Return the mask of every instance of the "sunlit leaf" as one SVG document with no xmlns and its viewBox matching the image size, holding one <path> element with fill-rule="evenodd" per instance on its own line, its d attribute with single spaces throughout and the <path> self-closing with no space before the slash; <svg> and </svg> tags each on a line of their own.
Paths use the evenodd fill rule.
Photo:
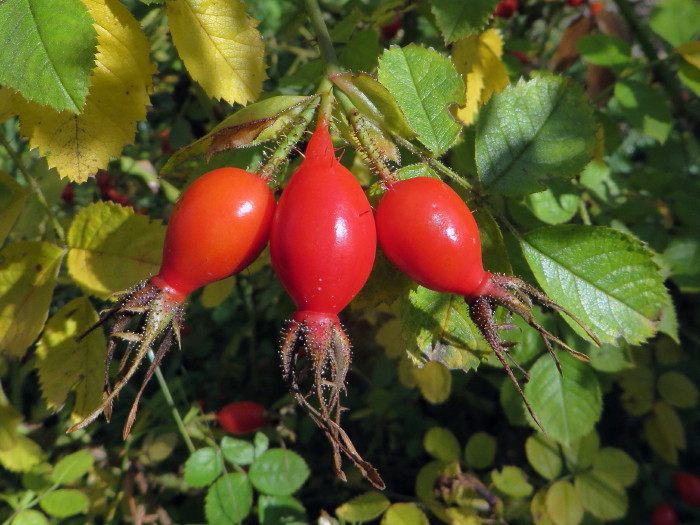
<svg viewBox="0 0 700 525">
<path fill-rule="evenodd" d="M 548 480 L 552 480 L 558 477 L 561 471 L 563 464 L 559 447 L 556 442 L 541 434 L 538 433 L 531 436 L 526 440 L 525 447 L 528 461 L 538 473 Z"/>
<path fill-rule="evenodd" d="M 575 487 L 584 508 L 593 515 L 598 518 L 606 521 L 620 519 L 626 515 L 628 508 L 627 494 L 614 476 L 610 473 L 593 470 L 579 474 L 575 478 Z"/>
<path fill-rule="evenodd" d="M 114 292 L 124 290 L 157 273 L 162 255 L 162 250 L 165 228 L 157 221 L 150 221 L 147 217 L 135 213 L 132 208 L 101 201 L 80 211 L 73 221 L 68 233 L 68 244 L 70 248 L 68 259 L 68 269 L 76 283 L 87 292 L 103 298 Z"/>
<path fill-rule="evenodd" d="M 453 145 L 461 128 L 453 119 L 448 110 L 451 104 L 462 105 L 464 101 L 464 84 L 450 61 L 433 50 L 414 45 L 410 45 L 404 48 L 393 47 L 385 51 L 380 58 L 378 72 L 379 81 L 388 89 L 403 110 L 411 127 L 418 135 L 419 140 L 437 157 Z"/>
<path fill-rule="evenodd" d="M 390 501 L 382 494 L 378 492 L 369 492 L 355 497 L 344 503 L 336 509 L 336 515 L 342 519 L 349 522 L 364 522 L 373 520 L 381 516 L 390 505 Z"/>
<path fill-rule="evenodd" d="M 556 525 L 578 525 L 583 518 L 584 510 L 579 496 L 573 485 L 569 482 L 564 480 L 558 480 L 547 489 L 546 504 L 547 514 Z"/>
<path fill-rule="evenodd" d="M 444 39 L 448 44 L 482 29 L 487 25 L 499 0 L 472 0 L 465 2 L 450 0 L 430 0 L 431 8 Z"/>
<path fill-rule="evenodd" d="M 505 494 L 516 497 L 527 497 L 532 493 L 533 489 L 532 485 L 528 482 L 524 472 L 519 468 L 515 466 L 505 466 L 499 471 L 494 469 L 491 474 L 495 487 Z"/>
<path fill-rule="evenodd" d="M 667 97 L 658 87 L 648 85 L 640 81 L 632 80 L 624 80 L 616 82 L 614 90 L 614 101 L 618 104 L 616 108 L 631 125 L 662 143 L 666 141 L 673 127 L 673 121 Z"/>
<path fill-rule="evenodd" d="M 489 100 L 493 94 L 501 92 L 509 83 L 508 75 L 501 59 L 503 52 L 503 42 L 499 33 L 492 28 L 483 33 L 470 35 L 456 42 L 452 49 L 452 60 L 458 72 L 463 76 L 466 87 L 465 99 L 466 105 L 458 109 L 456 113 L 458 118 L 465 124 L 472 124 L 479 108 Z"/>
<path fill-rule="evenodd" d="M 179 54 L 192 78 L 200 84 L 209 96 L 232 103 L 246 104 L 256 99 L 266 78 L 265 49 L 261 35 L 256 28 L 259 23 L 246 14 L 247 5 L 237 0 L 223 2 L 216 0 L 174 0 L 166 3 L 169 24 L 172 37 Z"/>
<path fill-rule="evenodd" d="M 420 367 L 413 368 L 412 373 L 415 382 L 424 398 L 430 403 L 435 404 L 439 404 L 444 402 L 448 399 L 451 392 L 452 379 L 451 374 L 448 368 L 440 362 L 435 361 L 431 361 Z"/>
<path fill-rule="evenodd" d="M 25 436 L 19 435 L 14 447 L 7 450 L 0 451 L 0 464 L 6 469 L 15 472 L 28 472 L 36 465 L 41 462 L 44 456 L 42 449 L 37 443 Z"/>
<path fill-rule="evenodd" d="M 14 89 L 27 99 L 52 108 L 57 111 L 67 110 L 74 113 L 79 113 L 84 104 L 90 82 L 90 74 L 94 64 L 95 47 L 97 43 L 95 30 L 86 8 L 80 0 L 53 0 L 49 2 L 34 0 L 6 0 L 0 3 L 0 42 L 3 52 L 0 56 L 0 82 Z"/>
<path fill-rule="evenodd" d="M 17 218 L 22 210 L 26 198 L 30 195 L 30 191 L 20 185 L 4 171 L 0 170 L 0 247 L 3 244 L 8 234 L 11 230 Z"/>
<path fill-rule="evenodd" d="M 433 427 L 428 430 L 423 439 L 424 448 L 428 453 L 436 459 L 448 461 L 455 461 L 459 459 L 461 455 L 461 447 L 455 435 L 448 429 L 440 427 Z"/>
<path fill-rule="evenodd" d="M 64 250 L 54 245 L 44 242 L 22 241 L 7 245 L 0 253 L 0 353 L 21 357 L 25 351 L 36 339 L 40 333 L 48 316 L 49 308 L 61 262 L 64 255 Z"/>
<path fill-rule="evenodd" d="M 250 482 L 244 473 L 233 473 L 221 477 L 208 489 L 205 501 L 205 513 L 208 522 L 223 525 L 238 525 L 249 514 L 253 503 L 253 492 Z"/>
<path fill-rule="evenodd" d="M 633 344 L 643 341 L 654 334 L 663 309 L 671 303 L 652 253 L 639 240 L 622 232 L 608 228 L 571 225 L 561 225 L 532 231 L 523 237 L 521 246 L 531 269 L 546 294 L 576 316 L 596 334 L 602 342 L 614 343 L 618 336 Z M 581 335 L 583 330 L 566 316 L 565 320 Z"/>
<path fill-rule="evenodd" d="M 381 525 L 430 525 L 427 517 L 419 508 L 415 503 L 396 503 L 390 506 L 382 518 Z"/>
<path fill-rule="evenodd" d="M 102 398 L 104 375 L 105 349 L 105 339 L 102 330 L 94 330 L 79 341 L 75 338 L 83 333 L 98 320 L 98 316 L 87 298 L 81 297 L 69 302 L 50 318 L 37 347 L 37 368 L 42 394 L 49 408 L 57 411 L 62 407 L 71 391 L 75 391 L 75 400 L 72 411 L 72 419 L 76 422 L 82 420 L 98 406 Z"/>
<path fill-rule="evenodd" d="M 700 34 L 700 5 L 694 0 L 664 0 L 655 3 L 649 18 L 649 25 L 654 31 L 674 46 L 678 46 L 684 43 L 692 40 Z"/>
<path fill-rule="evenodd" d="M 146 119 L 146 108 L 149 103 L 148 93 L 151 89 L 151 77 L 156 70 L 149 60 L 149 44 L 145 35 L 126 7 L 117 0 L 82 0 L 94 21 L 98 36 L 98 47 L 88 95 L 81 113 L 76 115 L 69 111 L 57 112 L 33 102 L 25 101 L 18 105 L 18 110 L 22 134 L 29 137 L 31 147 L 38 149 L 41 154 L 47 155 L 50 167 L 55 167 L 61 177 L 77 182 L 84 182 L 99 169 L 106 166 L 111 156 L 118 156 L 124 145 L 131 143 L 135 135 L 137 122 Z"/>
<path fill-rule="evenodd" d="M 639 470 L 638 464 L 623 450 L 611 447 L 607 447 L 600 450 L 596 456 L 593 465 L 593 472 L 599 473 L 603 473 L 612 477 L 623 487 L 628 487 L 632 485 L 636 482 Z"/>
<path fill-rule="evenodd" d="M 521 81 L 493 96 L 480 112 L 476 134 L 476 158 L 479 180 L 489 191 L 508 195 L 532 193 L 544 189 L 542 181 L 552 177 L 569 178 L 579 173 L 592 158 L 595 144 L 596 125 L 592 110 L 581 88 L 563 77 L 541 76 L 529 81 Z"/>
<path fill-rule="evenodd" d="M 51 474 L 51 478 L 54 483 L 61 484 L 69 483 L 80 478 L 88 472 L 92 467 L 94 463 L 94 458 L 91 452 L 87 449 L 83 449 L 63 457 L 57 462 Z"/>
</svg>

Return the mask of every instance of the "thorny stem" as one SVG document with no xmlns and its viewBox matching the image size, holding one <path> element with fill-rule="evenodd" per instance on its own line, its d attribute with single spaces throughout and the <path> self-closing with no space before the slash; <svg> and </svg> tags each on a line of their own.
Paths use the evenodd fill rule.
<svg viewBox="0 0 700 525">
<path fill-rule="evenodd" d="M 12 147 L 4 135 L 0 132 L 0 142 L 6 150 L 31 187 L 37 198 L 40 203 L 45 209 L 58 238 L 65 244 L 66 239 L 65 232 L 62 226 L 52 212 L 41 188 L 24 164 L 22 160 Z"/>
<path fill-rule="evenodd" d="M 173 417 L 180 433 L 191 455 L 197 450 L 196 449 L 187 431 L 183 420 L 175 405 L 174 400 L 159 366 L 155 370 L 155 375 L 165 399 L 171 411 Z M 147 354 L 152 363 L 155 358 L 153 351 L 149 349 L 148 354 Z"/>
</svg>

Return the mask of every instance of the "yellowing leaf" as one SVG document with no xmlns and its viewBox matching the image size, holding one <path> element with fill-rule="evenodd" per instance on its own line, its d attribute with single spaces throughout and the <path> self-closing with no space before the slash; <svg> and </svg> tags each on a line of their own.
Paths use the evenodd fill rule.
<svg viewBox="0 0 700 525">
<path fill-rule="evenodd" d="M 20 358 L 25 351 L 35 340 L 41 331 L 48 316 L 49 307 L 59 268 L 65 251 L 50 243 L 24 241 L 10 244 L 0 252 L 0 354 L 9 354 Z"/>
<path fill-rule="evenodd" d="M 0 87 L 0 122 L 3 122 L 17 113 L 12 106 L 13 96 L 13 92 L 9 88 L 5 87 Z"/>
<path fill-rule="evenodd" d="M 0 451 L 0 464 L 8 470 L 16 472 L 28 472 L 43 459 L 42 448 L 30 439 L 25 436 L 19 436 L 15 446 L 8 450 L 4 451 Z"/>
<path fill-rule="evenodd" d="M 465 125 L 472 124 L 479 108 L 488 101 L 493 94 L 502 91 L 508 84 L 508 76 L 501 59 L 503 51 L 503 43 L 500 35 L 495 29 L 489 29 L 483 33 L 470 35 L 455 43 L 452 50 L 452 60 L 457 70 L 464 78 L 466 86 L 466 105 L 458 109 L 457 116 Z"/>
<path fill-rule="evenodd" d="M 82 0 L 94 21 L 98 37 L 98 44 L 90 89 L 82 113 L 76 115 L 68 111 L 56 112 L 47 107 L 28 101 L 22 101 L 17 104 L 22 134 L 29 137 L 31 147 L 48 156 L 49 166 L 56 168 L 62 178 L 66 177 L 75 182 L 82 182 L 99 169 L 106 166 L 111 156 L 118 156 L 124 145 L 133 142 L 137 122 L 146 118 L 146 107 L 149 102 L 148 93 L 151 89 L 151 77 L 155 72 L 155 68 L 149 60 L 149 43 L 138 23 L 124 6 L 117 0 Z"/>
<path fill-rule="evenodd" d="M 414 368 L 412 372 L 414 378 L 423 396 L 429 403 L 436 404 L 442 403 L 448 399 L 451 391 L 451 374 L 448 368 L 440 362 L 432 361 L 427 363 L 421 368 Z"/>
<path fill-rule="evenodd" d="M 696 68 L 700 69 L 700 41 L 690 41 L 692 42 L 687 42 L 678 47 L 674 51 L 677 53 L 686 61 L 691 64 Z"/>
<path fill-rule="evenodd" d="M 70 301 L 53 316 L 49 320 L 37 348 L 37 367 L 43 396 L 46 400 L 49 408 L 58 409 L 64 404 L 71 390 L 75 390 L 76 396 L 71 418 L 76 422 L 82 420 L 98 406 L 102 397 L 102 393 L 106 343 L 102 330 L 95 330 L 78 342 L 74 339 L 83 333 L 99 319 L 87 298 L 82 297 Z"/>
<path fill-rule="evenodd" d="M 8 174 L 0 169 L 0 245 L 1 247 L 22 210 L 26 199 L 32 192 L 20 185 Z"/>
<path fill-rule="evenodd" d="M 210 97 L 245 104 L 256 99 L 262 88 L 262 83 L 266 77 L 264 56 L 265 50 L 261 35 L 256 28 L 257 22 L 246 14 L 247 5 L 237 0 L 173 0 L 166 3 L 171 34 L 177 50 L 192 78 L 200 84 Z"/>
<path fill-rule="evenodd" d="M 235 287 L 236 279 L 235 275 L 230 277 L 210 284 L 205 286 L 200 297 L 200 301 L 205 308 L 214 308 L 222 303 L 233 291 Z"/>
<path fill-rule="evenodd" d="M 151 276 L 158 271 L 161 258 L 165 228 L 157 221 L 151 221 L 145 216 L 136 214 L 129 208 L 106 202 L 99 202 L 81 210 L 74 220 L 68 232 L 68 244 L 70 248 L 68 259 L 68 270 L 78 285 L 88 292 L 105 299 L 109 294 L 126 289 Z"/>
</svg>

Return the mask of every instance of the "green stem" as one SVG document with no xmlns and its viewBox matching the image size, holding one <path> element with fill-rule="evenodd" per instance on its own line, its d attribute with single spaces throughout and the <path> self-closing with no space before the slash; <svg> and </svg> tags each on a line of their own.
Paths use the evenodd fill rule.
<svg viewBox="0 0 700 525">
<path fill-rule="evenodd" d="M 650 62 L 658 62 L 659 58 L 657 52 L 652 43 L 649 31 L 640 21 L 628 0 L 614 0 L 621 14 L 635 35 L 644 54 Z M 664 88 L 668 93 L 677 109 L 682 113 L 685 105 L 682 98 L 681 90 L 675 77 L 665 62 L 662 61 L 654 66 L 654 70 Z"/>
<path fill-rule="evenodd" d="M 340 67 L 327 27 L 323 18 L 323 14 L 317 0 L 304 0 L 307 13 L 317 39 L 322 58 L 326 65 L 327 72 L 330 74 L 340 71 Z"/>
<path fill-rule="evenodd" d="M 168 386 L 159 367 L 156 367 L 155 374 L 158 382 L 165 398 L 166 402 L 171 410 L 171 413 L 175 421 L 179 431 L 183 438 L 190 454 L 194 453 L 196 449 L 187 431 L 183 421 L 176 407 Z M 149 349 L 148 354 L 149 358 L 152 362 L 155 358 L 153 351 Z"/>
<path fill-rule="evenodd" d="M 15 164 L 23 175 L 35 194 L 39 202 L 45 209 L 50 221 L 59 240 L 65 244 L 66 240 L 65 232 L 62 226 L 52 212 L 40 186 L 28 170 L 19 156 L 14 150 L 5 136 L 0 132 L 0 142 L 6 150 Z"/>
</svg>

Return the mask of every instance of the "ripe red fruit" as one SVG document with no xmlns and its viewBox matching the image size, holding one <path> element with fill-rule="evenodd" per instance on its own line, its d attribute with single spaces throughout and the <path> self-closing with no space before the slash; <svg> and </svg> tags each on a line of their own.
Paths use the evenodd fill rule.
<svg viewBox="0 0 700 525">
<path fill-rule="evenodd" d="M 216 415 L 217 420 L 222 427 L 228 432 L 235 435 L 247 434 L 258 430 L 267 424 L 267 420 L 264 407 L 258 403 L 250 401 L 241 401 L 228 404 L 221 409 Z"/>
<path fill-rule="evenodd" d="M 143 390 L 174 340 L 180 344 L 181 328 L 183 321 L 183 304 L 187 295 L 196 289 L 239 272 L 255 259 L 267 242 L 275 207 L 274 195 L 261 177 L 237 168 L 220 168 L 201 176 L 182 193 L 171 214 L 164 245 L 162 263 L 158 274 L 147 281 L 118 294 L 123 297 L 118 305 L 105 311 L 98 322 L 90 331 L 111 318 L 115 319 L 110 335 L 106 363 L 108 369 L 119 338 L 129 341 L 126 353 L 137 351 L 130 364 L 124 356 L 120 378 L 113 389 L 106 381 L 102 405 L 81 422 L 73 426 L 70 431 L 83 428 L 104 411 L 109 420 L 112 401 L 132 376 L 157 339 L 161 341 L 135 400 L 124 428 L 124 438 L 129 434 Z M 143 315 L 143 321 L 131 332 L 127 330 L 132 318 Z"/>
<path fill-rule="evenodd" d="M 591 3 L 590 8 L 591 15 L 596 15 L 600 13 L 600 12 L 604 10 L 604 6 L 602 2 L 598 1 Z"/>
<path fill-rule="evenodd" d="M 577 7 L 587 2 L 587 0 L 566 0 L 567 5 L 573 7 Z"/>
<path fill-rule="evenodd" d="M 501 0 L 501 2 L 497 5 L 495 10 L 494 15 L 501 18 L 508 19 L 518 10 L 519 6 L 518 0 Z"/>
<path fill-rule="evenodd" d="M 325 432 L 334 448 L 337 474 L 345 479 L 340 467 L 339 450 L 344 451 L 376 486 L 384 486 L 372 466 L 361 459 L 340 426 L 340 393 L 345 390 L 345 379 L 351 361 L 350 343 L 336 315 L 354 298 L 366 282 L 372 269 L 376 250 L 376 232 L 371 207 L 359 183 L 348 169 L 341 165 L 336 157 L 326 121 L 321 119 L 307 146 L 303 162 L 291 177 L 281 196 L 273 222 L 270 237 L 270 252 L 273 268 L 297 307 L 282 337 L 281 353 L 284 376 L 297 400 Z M 311 392 L 318 399 L 318 408 L 311 406 L 300 389 L 297 373 L 297 361 L 309 360 L 313 373 Z"/>
<path fill-rule="evenodd" d="M 72 206 L 75 202 L 74 190 L 73 185 L 69 183 L 65 185 L 61 193 L 60 197 L 66 205 Z"/>
<path fill-rule="evenodd" d="M 384 39 L 389 40 L 395 37 L 398 32 L 401 28 L 403 22 L 401 14 L 396 14 L 388 24 L 381 26 L 381 33 Z"/>
<path fill-rule="evenodd" d="M 511 343 L 503 342 L 496 331 L 500 328 L 509 328 L 513 325 L 498 326 L 492 316 L 496 306 L 501 306 L 522 317 L 539 332 L 548 351 L 559 365 L 550 343 L 555 342 L 577 357 L 586 360 L 586 356 L 574 350 L 539 325 L 532 315 L 529 301 L 534 299 L 545 306 L 570 314 L 532 286 L 518 278 L 491 274 L 483 269 L 479 231 L 469 209 L 459 195 L 441 180 L 427 177 L 418 177 L 389 183 L 376 211 L 378 242 L 389 260 L 420 285 L 436 291 L 462 295 L 468 304 L 471 317 L 496 355 L 520 393 L 534 421 L 539 422 L 526 400 L 504 356 Z M 597 341 L 594 335 L 588 332 L 591 337 Z M 574 316 L 570 317 L 581 324 Z"/>
<path fill-rule="evenodd" d="M 676 490 L 683 501 L 689 505 L 700 509 L 700 478 L 694 475 L 690 474 L 677 473 L 673 475 L 673 480 Z"/>
<path fill-rule="evenodd" d="M 675 510 L 672 506 L 665 502 L 662 502 L 654 509 L 651 521 L 651 525 L 678 525 L 678 518 Z"/>
</svg>

